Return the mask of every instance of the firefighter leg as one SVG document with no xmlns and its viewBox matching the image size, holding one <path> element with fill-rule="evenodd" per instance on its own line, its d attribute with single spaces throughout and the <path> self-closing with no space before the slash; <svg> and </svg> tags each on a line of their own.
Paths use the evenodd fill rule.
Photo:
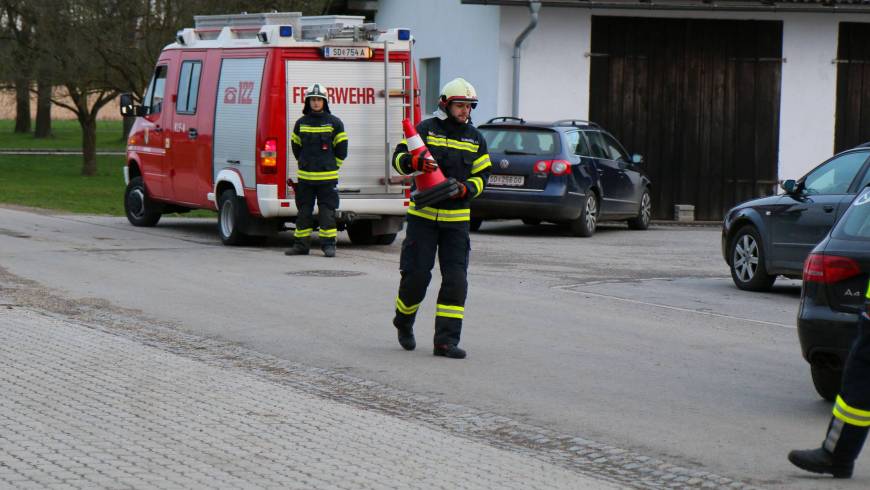
<svg viewBox="0 0 870 490">
<path fill-rule="evenodd" d="M 313 225 L 313 209 L 316 196 L 314 186 L 304 181 L 299 181 L 296 187 L 296 193 L 295 200 L 298 212 L 296 223 L 296 229 L 294 233 L 294 245 L 284 253 L 287 255 L 305 255 L 309 254 L 311 236 Z"/>
<path fill-rule="evenodd" d="M 438 249 L 439 264 L 442 276 L 442 282 L 438 297 L 436 311 L 434 345 L 435 344 L 434 354 L 454 358 L 465 358 L 465 352 L 457 347 L 459 343 L 464 313 L 464 308 L 467 292 L 467 271 L 470 249 L 469 227 L 468 223 L 443 225 L 440 231 Z"/>
<path fill-rule="evenodd" d="M 836 478 L 851 478 L 854 464 L 865 442 L 870 426 L 870 322 L 864 313 L 859 323 L 858 335 L 851 349 L 845 366 L 841 391 L 835 402 L 826 437 L 821 448 L 810 450 L 800 450 L 789 452 L 789 460 L 798 467 L 811 472 L 831 474 Z"/>
<path fill-rule="evenodd" d="M 336 182 L 332 182 L 317 185 L 317 201 L 319 221 L 319 237 L 324 255 L 328 257 L 334 257 L 336 250 L 336 242 L 337 232 L 335 214 L 339 199 Z"/>
<path fill-rule="evenodd" d="M 434 266 L 438 237 L 438 229 L 435 222 L 413 216 L 408 216 L 406 236 L 402 244 L 400 263 L 401 278 L 398 293 L 395 304 L 395 316 L 393 322 L 398 331 L 399 343 L 407 350 L 413 350 L 416 345 L 413 333 L 413 326 L 417 312 L 422 301 L 431 278 L 431 271 Z"/>
</svg>

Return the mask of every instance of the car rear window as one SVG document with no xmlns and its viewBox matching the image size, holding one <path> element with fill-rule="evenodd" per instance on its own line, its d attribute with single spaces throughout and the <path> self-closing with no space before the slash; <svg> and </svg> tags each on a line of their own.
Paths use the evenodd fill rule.
<svg viewBox="0 0 870 490">
<path fill-rule="evenodd" d="M 870 239 L 870 188 L 865 188 L 855 199 L 832 233 L 833 237 L 839 239 L 856 239 L 863 240 Z"/>
<path fill-rule="evenodd" d="M 560 151 L 557 132 L 548 130 L 509 128 L 490 128 L 479 128 L 487 142 L 488 152 L 521 155 L 553 155 Z"/>
</svg>

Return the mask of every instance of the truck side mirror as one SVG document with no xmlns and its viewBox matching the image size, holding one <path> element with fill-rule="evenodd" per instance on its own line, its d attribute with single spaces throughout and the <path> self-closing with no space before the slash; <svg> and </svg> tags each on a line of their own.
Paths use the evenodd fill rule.
<svg viewBox="0 0 870 490">
<path fill-rule="evenodd" d="M 128 93 L 122 93 L 120 96 L 119 106 L 121 115 L 125 117 L 132 117 L 144 115 L 144 111 L 142 106 L 138 106 L 134 104 L 132 94 Z"/>
<path fill-rule="evenodd" d="M 632 163 L 639 165 L 643 162 L 643 156 L 639 154 L 632 154 L 631 159 Z"/>
</svg>

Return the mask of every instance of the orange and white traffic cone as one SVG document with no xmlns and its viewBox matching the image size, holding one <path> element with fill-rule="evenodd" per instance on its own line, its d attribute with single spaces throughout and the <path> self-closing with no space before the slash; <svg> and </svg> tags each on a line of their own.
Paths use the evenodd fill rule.
<svg viewBox="0 0 870 490">
<path fill-rule="evenodd" d="M 416 190 L 411 194 L 416 207 L 421 208 L 437 203 L 449 198 L 459 192 L 458 186 L 455 179 L 446 179 L 439 167 L 435 171 L 426 173 L 420 172 L 414 175 Z M 409 119 L 402 120 L 404 134 L 409 151 L 412 156 L 416 156 L 428 151 L 426 146 Z"/>
</svg>

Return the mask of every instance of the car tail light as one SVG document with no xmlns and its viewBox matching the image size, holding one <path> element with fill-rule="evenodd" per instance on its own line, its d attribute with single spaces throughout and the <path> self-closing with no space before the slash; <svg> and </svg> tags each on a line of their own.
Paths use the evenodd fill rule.
<svg viewBox="0 0 870 490">
<path fill-rule="evenodd" d="M 536 173 L 550 173 L 556 176 L 564 175 L 570 173 L 571 167 L 570 162 L 563 160 L 540 160 L 535 163 L 532 170 Z"/>
<path fill-rule="evenodd" d="M 540 160 L 535 163 L 533 167 L 534 172 L 539 173 L 548 173 L 550 169 L 551 164 L 551 160 Z"/>
<path fill-rule="evenodd" d="M 553 160 L 550 167 L 552 174 L 556 176 L 564 175 L 570 172 L 571 167 L 569 162 L 562 160 Z"/>
<path fill-rule="evenodd" d="M 265 142 L 263 148 L 260 152 L 260 164 L 262 173 L 267 174 L 272 174 L 277 173 L 277 139 L 273 138 L 268 138 Z"/>
<path fill-rule="evenodd" d="M 855 260 L 845 257 L 821 254 L 810 254 L 805 261 L 803 273 L 803 280 L 809 282 L 816 282 L 826 284 L 833 284 L 861 274 L 861 270 L 859 265 Z"/>
</svg>

